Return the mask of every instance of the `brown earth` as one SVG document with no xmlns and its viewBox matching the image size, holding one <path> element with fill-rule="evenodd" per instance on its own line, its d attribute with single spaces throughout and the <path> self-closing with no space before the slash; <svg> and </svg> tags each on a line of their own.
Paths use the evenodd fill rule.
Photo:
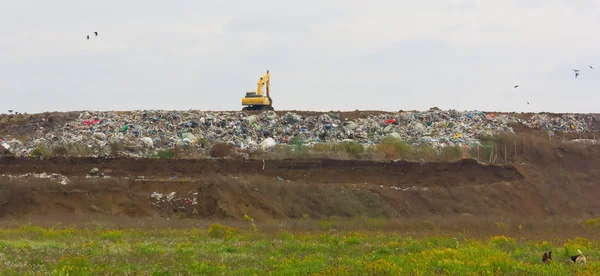
<svg viewBox="0 0 600 276">
<path fill-rule="evenodd" d="M 33 160 L 0 158 L 0 195 L 0 221 L 30 216 L 59 217 L 67 215 L 88 217 L 103 216 L 125 217 L 219 219 L 229 218 L 240 219 L 246 214 L 260 221 L 300 218 L 307 215 L 312 218 L 365 216 L 372 217 L 399 217 L 407 219 L 417 219 L 431 216 L 446 217 L 458 216 L 549 219 L 564 217 L 572 219 L 599 216 L 600 145 L 584 146 L 542 140 L 515 148 L 519 156 L 507 154 L 508 165 L 484 165 L 471 160 L 463 160 L 453 163 L 428 163 L 337 160 L 264 160 L 246 160 L 90 159 L 65 159 Z M 57 180 L 42 178 L 15 178 L 19 175 L 42 172 L 62 174 L 69 178 L 70 184 L 60 185 Z M 107 176 L 102 178 L 85 178 L 92 168 L 97 168 Z M 508 136 L 496 142 L 510 144 L 522 138 Z M 150 198 L 153 191 L 164 196 L 160 199 Z M 166 196 L 174 191 L 173 200 L 166 200 Z M 498 155 L 504 156 L 502 149 Z"/>
<path fill-rule="evenodd" d="M 5 115 L 0 115 L 0 133 L 10 135 L 17 138 L 27 137 L 38 132 L 45 132 L 54 130 L 56 128 L 61 128 L 68 122 L 74 120 L 78 117 L 80 112 L 74 112 L 49 112 L 33 114 Z"/>
</svg>

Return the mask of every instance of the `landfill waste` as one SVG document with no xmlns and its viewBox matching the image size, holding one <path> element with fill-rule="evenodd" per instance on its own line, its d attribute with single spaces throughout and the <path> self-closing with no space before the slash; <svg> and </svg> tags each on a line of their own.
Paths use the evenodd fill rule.
<svg viewBox="0 0 600 276">
<path fill-rule="evenodd" d="M 425 192 L 430 190 L 429 189 L 428 187 L 417 187 L 415 186 L 404 188 L 393 186 L 390 187 L 395 190 L 408 191 L 421 191 Z"/>
<path fill-rule="evenodd" d="M 437 148 L 455 145 L 473 145 L 480 142 L 475 138 L 480 135 L 491 135 L 498 132 L 514 132 L 511 125 L 518 124 L 553 132 L 589 132 L 596 119 L 588 115 L 565 114 L 561 115 L 535 114 L 528 117 L 485 113 L 480 111 L 441 110 L 434 108 L 425 111 L 407 111 L 375 115 L 349 120 L 335 113 L 326 113 L 310 116 L 304 116 L 291 112 L 279 114 L 269 110 L 252 116 L 244 112 L 224 112 L 148 110 L 125 112 L 108 112 L 84 111 L 72 120 L 66 120 L 58 127 L 44 127 L 45 121 L 33 122 L 22 128 L 34 131 L 27 138 L 21 140 L 11 137 L 11 133 L 0 133 L 0 148 L 10 152 L 13 156 L 26 157 L 31 156 L 35 149 L 41 147 L 52 149 L 63 147 L 82 157 L 107 157 L 117 153 L 134 157 L 148 157 L 170 149 L 188 149 L 192 148 L 206 150 L 208 146 L 217 142 L 233 144 L 236 148 L 249 151 L 270 149 L 280 144 L 285 144 L 291 141 L 302 141 L 307 145 L 348 141 L 369 145 L 392 139 L 432 145 Z"/>
<path fill-rule="evenodd" d="M 167 202 L 171 202 L 174 199 L 176 192 L 173 192 L 165 195 L 158 192 L 154 192 L 150 195 L 150 197 L 154 198 L 159 201 L 163 199 L 164 197 Z"/>
<path fill-rule="evenodd" d="M 575 139 L 570 141 L 572 143 L 589 144 L 596 144 L 597 142 L 597 140 L 593 139 Z"/>
<path fill-rule="evenodd" d="M 16 178 L 20 179 L 27 178 L 35 178 L 46 179 L 50 179 L 57 182 L 62 185 L 66 185 L 71 183 L 71 182 L 66 176 L 54 173 L 50 174 L 48 174 L 44 172 L 40 173 L 29 173 L 21 175 L 16 176 L 10 175 L 6 175 L 2 174 L 1 176 L 11 178 L 9 179 Z"/>
<path fill-rule="evenodd" d="M 154 190 L 148 197 L 152 199 L 150 203 L 154 205 L 157 208 L 164 212 L 169 212 L 184 211 L 193 205 L 198 205 L 198 193 L 193 191 L 189 191 L 186 195 L 180 197 L 176 197 L 177 192 L 173 192 L 166 194 L 161 193 Z"/>
<path fill-rule="evenodd" d="M 110 178 L 110 176 L 106 176 L 105 174 L 100 172 L 98 168 L 92 168 L 89 173 L 84 177 L 87 178 Z"/>
<path fill-rule="evenodd" d="M 283 178 L 279 176 L 277 176 L 277 178 L 279 181 L 283 181 L 290 182 L 290 181 Z"/>
</svg>

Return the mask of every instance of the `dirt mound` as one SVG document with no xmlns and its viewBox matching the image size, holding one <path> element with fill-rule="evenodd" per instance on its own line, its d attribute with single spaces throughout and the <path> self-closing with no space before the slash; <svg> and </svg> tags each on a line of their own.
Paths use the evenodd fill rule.
<svg viewBox="0 0 600 276">
<path fill-rule="evenodd" d="M 65 123 L 75 120 L 79 115 L 80 112 L 46 112 L 44 113 L 26 115 L 22 114 L 16 115 L 0 115 L 0 133 L 5 134 L 9 134 L 15 137 L 26 137 L 34 133 L 39 132 L 45 133 L 53 130 L 56 128 L 62 128 Z"/>
</svg>

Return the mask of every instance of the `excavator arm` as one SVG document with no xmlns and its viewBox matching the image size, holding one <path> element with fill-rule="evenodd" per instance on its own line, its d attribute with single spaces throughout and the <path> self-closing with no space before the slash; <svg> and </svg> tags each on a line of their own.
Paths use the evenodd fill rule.
<svg viewBox="0 0 600 276">
<path fill-rule="evenodd" d="M 259 80 L 256 94 L 260 96 L 263 96 L 263 85 L 266 85 L 266 91 L 267 97 L 269 97 L 270 87 L 270 74 L 268 70 L 267 71 Z"/>
</svg>

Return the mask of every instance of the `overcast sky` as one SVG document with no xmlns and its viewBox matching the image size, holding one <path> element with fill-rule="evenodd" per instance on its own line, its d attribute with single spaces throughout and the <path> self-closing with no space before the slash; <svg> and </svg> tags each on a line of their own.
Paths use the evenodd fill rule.
<svg viewBox="0 0 600 276">
<path fill-rule="evenodd" d="M 174 1 L 140 0 L 66 1 L 0 0 L 0 114 L 10 109 L 30 113 L 47 111 L 164 109 L 239 110 L 244 92 L 255 90 L 258 79 L 267 69 L 271 71 L 273 106 L 278 110 L 423 110 L 436 106 L 443 109 L 509 111 L 600 112 L 600 90 L 600 0 L 466 0 L 379 1 L 375 0 L 233 1 L 178 0 Z M 582 70 L 575 80 L 573 68 Z"/>
</svg>

